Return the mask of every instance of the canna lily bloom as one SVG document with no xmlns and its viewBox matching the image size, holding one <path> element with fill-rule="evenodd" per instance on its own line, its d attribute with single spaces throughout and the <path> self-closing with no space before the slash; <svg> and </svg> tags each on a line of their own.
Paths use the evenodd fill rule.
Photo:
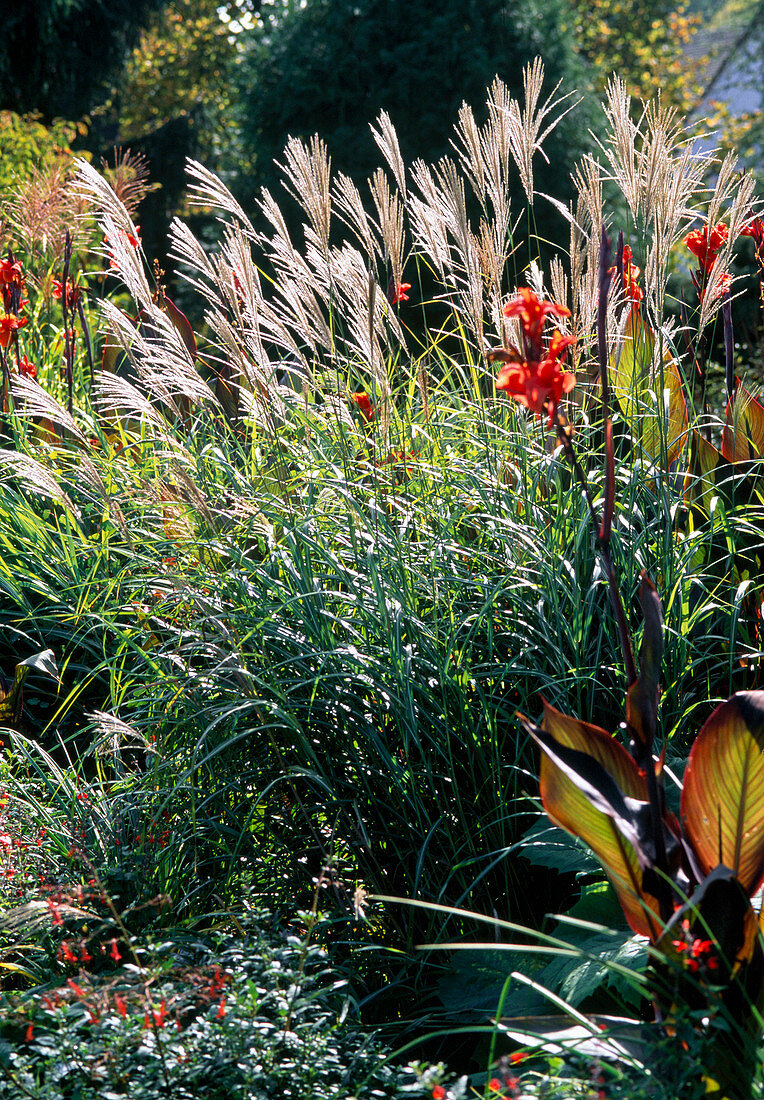
<svg viewBox="0 0 764 1100">
<path fill-rule="evenodd" d="M 355 404 L 363 418 L 369 423 L 374 419 L 375 413 L 369 397 L 366 393 L 362 392 L 354 392 L 350 394 L 350 400 Z"/>
<path fill-rule="evenodd" d="M 682 241 L 698 260 L 701 271 L 706 275 L 710 272 L 716 261 L 719 252 L 728 239 L 729 233 L 728 226 L 723 222 L 719 222 L 714 228 L 706 227 L 690 232 Z"/>
<path fill-rule="evenodd" d="M 7 313 L 17 313 L 29 302 L 20 300 L 25 287 L 25 282 L 20 262 L 14 262 L 10 260 L 0 261 L 0 288 L 2 295 L 4 307 Z"/>
<path fill-rule="evenodd" d="M 20 357 L 18 365 L 18 371 L 21 376 L 25 376 L 34 379 L 37 377 L 37 365 L 29 361 L 26 355 Z"/>
<path fill-rule="evenodd" d="M 391 305 L 395 305 L 403 301 L 409 301 L 409 296 L 406 292 L 411 289 L 411 284 L 407 283 L 396 283 L 392 277 L 388 285 L 387 295 Z"/>
<path fill-rule="evenodd" d="M 504 306 L 503 314 L 509 318 L 516 317 L 520 319 L 523 336 L 525 359 L 530 360 L 540 360 L 543 354 L 542 345 L 542 338 L 544 323 L 547 316 L 562 318 L 571 317 L 570 310 L 563 306 L 540 299 L 530 287 L 520 287 L 517 296 Z"/>
<path fill-rule="evenodd" d="M 499 360 L 505 364 L 496 380 L 496 388 L 506 391 L 520 404 L 539 416 L 546 412 L 551 426 L 562 395 L 571 391 L 575 384 L 575 374 L 563 370 L 560 360 L 569 346 L 575 343 L 574 337 L 564 335 L 558 330 L 554 330 L 547 349 L 543 348 L 543 327 L 545 318 L 550 315 L 562 318 L 571 315 L 566 307 L 542 300 L 529 288 L 520 288 L 517 296 L 504 309 L 504 315 L 520 317 L 524 348 L 523 355 L 512 345 L 509 350 L 499 349 L 489 353 L 489 361 Z"/>
<path fill-rule="evenodd" d="M 0 318 L 0 347 L 7 348 L 12 341 L 16 338 L 17 331 L 27 323 L 27 318 L 20 318 L 12 314 Z"/>
<path fill-rule="evenodd" d="M 638 286 L 636 281 L 640 274 L 641 269 L 632 263 L 632 252 L 630 246 L 625 245 L 623 251 L 623 274 L 624 292 L 634 305 L 638 308 L 644 297 L 642 289 Z"/>
<path fill-rule="evenodd" d="M 759 217 L 754 217 L 741 230 L 741 235 L 753 237 L 754 241 L 756 256 L 760 266 L 764 269 L 764 221 Z"/>
<path fill-rule="evenodd" d="M 68 309 L 74 310 L 80 302 L 82 298 L 82 288 L 68 278 L 66 290 L 66 305 Z M 63 294 L 63 284 L 61 280 L 54 280 L 53 287 L 53 296 L 57 299 L 61 299 Z"/>
</svg>

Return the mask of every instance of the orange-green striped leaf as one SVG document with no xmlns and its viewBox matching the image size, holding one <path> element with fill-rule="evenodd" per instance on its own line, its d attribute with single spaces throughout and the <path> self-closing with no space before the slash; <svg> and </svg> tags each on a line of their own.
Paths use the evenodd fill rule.
<svg viewBox="0 0 764 1100">
<path fill-rule="evenodd" d="M 674 461 L 683 447 L 688 424 L 688 414 L 679 369 L 669 350 L 664 351 L 661 364 L 657 360 L 654 334 L 634 305 L 626 319 L 620 350 L 610 360 L 610 378 L 612 390 L 636 440 L 650 459 L 658 460 L 665 450 L 667 463 Z"/>
<path fill-rule="evenodd" d="M 764 408 L 744 386 L 739 384 L 727 406 L 726 419 L 722 440 L 722 453 L 729 462 L 749 461 L 764 456 Z"/>
<path fill-rule="evenodd" d="M 708 873 L 719 864 L 729 867 L 751 897 L 764 881 L 764 691 L 738 692 L 716 709 L 701 730 L 692 748 L 685 773 L 681 804 L 683 828 L 695 851 L 703 870 Z"/>
<path fill-rule="evenodd" d="M 560 747 L 584 754 L 607 775 L 620 791 L 636 823 L 640 810 L 647 801 L 647 782 L 626 750 L 602 729 L 565 715 L 544 703 L 543 738 L 535 738 L 543 747 L 540 774 L 540 789 L 545 810 L 553 821 L 588 844 L 604 866 L 614 886 L 630 927 L 636 932 L 656 940 L 660 933 L 659 904 L 656 898 L 643 889 L 639 853 L 616 822 L 616 817 L 623 817 L 623 811 L 618 807 L 611 813 L 603 812 L 559 764 L 553 760 L 544 741 L 552 740 Z M 596 780 L 596 772 L 593 766 L 590 770 L 591 783 Z M 607 800 L 606 790 L 601 797 Z"/>
</svg>

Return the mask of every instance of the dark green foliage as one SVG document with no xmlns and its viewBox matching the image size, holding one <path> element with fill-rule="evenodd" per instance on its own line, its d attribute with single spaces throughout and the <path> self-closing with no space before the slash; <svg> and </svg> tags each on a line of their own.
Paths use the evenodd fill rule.
<svg viewBox="0 0 764 1100">
<path fill-rule="evenodd" d="M 370 1033 L 361 1033 L 345 981 L 318 946 L 282 930 L 268 916 L 244 917 L 246 932 L 238 920 L 239 936 L 226 938 L 176 933 L 141 956 L 149 969 L 142 976 L 135 968 L 78 976 L 74 988 L 63 981 L 58 989 L 35 990 L 5 1005 L 0 1057 L 6 1071 L 0 1078 L 0 1097 L 32 1096 L 51 1100 L 99 1098 L 145 1100 L 167 1095 L 179 1100 L 271 1100 L 276 1097 L 310 1097 L 314 1100 L 430 1095 L 413 1071 L 386 1064 L 387 1054 Z M 151 1027 L 149 1013 L 159 1025 Z"/>
<path fill-rule="evenodd" d="M 144 21 L 165 0 L 37 0 L 6 7 L 0 44 L 0 107 L 22 113 L 36 111 L 48 122 L 57 117 L 77 119 L 93 109 L 117 74 L 128 50 L 135 44 Z"/>
<path fill-rule="evenodd" d="M 242 68 L 242 130 L 246 153 L 255 166 L 254 174 L 240 183 L 242 193 L 252 195 L 262 184 L 273 188 L 276 177 L 272 164 L 290 135 L 306 138 L 316 132 L 327 142 L 335 170 L 341 170 L 361 184 L 379 164 L 379 155 L 368 127 L 382 108 L 389 112 L 398 132 L 404 161 L 421 158 L 431 164 L 451 151 L 452 126 L 462 103 L 482 104 L 491 81 L 498 73 L 514 95 L 522 96 L 522 67 L 539 53 L 544 59 L 550 83 L 564 78 L 567 91 L 581 81 L 570 37 L 563 29 L 567 9 L 566 0 L 506 4 L 499 0 L 462 0 L 446 5 L 429 0 L 414 4 L 398 0 L 311 0 L 304 8 L 291 10 L 265 38 L 253 40 Z M 556 189 L 568 178 L 562 164 L 570 164 L 581 149 L 564 123 L 546 151 L 553 163 Z M 551 178 L 541 176 L 540 191 L 552 188 Z"/>
</svg>

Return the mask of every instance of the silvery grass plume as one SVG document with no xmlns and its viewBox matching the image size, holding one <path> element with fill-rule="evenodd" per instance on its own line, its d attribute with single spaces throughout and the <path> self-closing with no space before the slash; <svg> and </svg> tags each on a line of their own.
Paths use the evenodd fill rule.
<svg viewBox="0 0 764 1100">
<path fill-rule="evenodd" d="M 529 205 L 533 206 L 534 194 L 533 157 L 537 152 L 549 163 L 543 148 L 543 143 L 565 115 L 574 107 L 575 103 L 570 104 L 565 110 L 558 114 L 542 129 L 546 120 L 558 107 L 572 96 L 573 92 L 554 98 L 562 83 L 558 82 L 544 103 L 539 106 L 544 77 L 544 66 L 540 57 L 536 57 L 523 71 L 525 105 L 523 110 L 517 100 L 510 100 L 506 110 L 506 123 L 508 131 L 510 153 L 515 161 Z"/>
<path fill-rule="evenodd" d="M 94 711 L 85 715 L 93 728 L 94 736 L 91 751 L 98 757 L 109 755 L 120 769 L 123 748 L 138 748 L 149 754 L 158 754 L 158 750 L 145 734 L 116 716 L 102 711 Z"/>
<path fill-rule="evenodd" d="M 723 219 L 729 227 L 728 238 L 723 245 L 710 272 L 701 303 L 699 326 L 700 332 L 715 317 L 722 305 L 721 281 L 729 269 L 733 252 L 742 229 L 756 212 L 759 205 L 755 201 L 755 181 L 750 174 L 741 176 L 737 168 L 737 157 L 730 152 L 721 163 L 713 190 L 709 199 L 706 224 L 710 229 Z"/>
<path fill-rule="evenodd" d="M 81 521 L 81 514 L 68 495 L 47 467 L 31 456 L 19 451 L 0 450 L 0 479 L 4 476 L 12 478 L 32 493 L 62 504 L 77 521 Z"/>
<path fill-rule="evenodd" d="M 147 279 L 142 249 L 133 245 L 129 238 L 137 239 L 137 230 L 125 206 L 102 176 L 85 161 L 77 161 L 78 189 L 94 207 L 108 243 L 105 249 L 138 306 L 144 323 L 140 329 L 107 299 L 102 306 L 111 339 L 123 350 L 129 361 L 134 383 L 132 387 L 119 387 L 102 370 L 97 376 L 94 404 L 104 411 L 114 410 L 116 394 L 123 401 L 135 399 L 137 389 L 152 402 L 159 402 L 175 419 L 183 416 L 182 399 L 194 404 L 217 404 L 215 396 L 200 375 L 179 330 L 158 303 Z M 137 400 L 133 406 L 121 406 L 120 413 L 138 418 L 148 414 L 145 401 Z M 158 427 L 157 418 L 150 415 L 153 426 Z M 160 429 L 165 438 L 169 440 L 168 431 Z"/>
</svg>

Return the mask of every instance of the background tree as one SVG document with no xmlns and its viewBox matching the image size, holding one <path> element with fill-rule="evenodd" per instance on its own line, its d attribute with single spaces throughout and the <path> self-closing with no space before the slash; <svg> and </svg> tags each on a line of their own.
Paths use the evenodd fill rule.
<svg viewBox="0 0 764 1100">
<path fill-rule="evenodd" d="M 233 121 L 234 70 L 238 55 L 237 34 L 242 28 L 236 18 L 249 25 L 252 13 L 243 3 L 232 0 L 227 4 L 214 0 L 171 0 L 153 14 L 127 58 L 120 83 L 94 115 L 89 144 L 103 155 L 115 144 L 146 156 L 150 177 L 159 185 L 148 194 L 139 212 L 143 241 L 149 255 L 158 256 L 163 264 L 168 223 L 179 212 L 194 221 L 194 212 L 183 208 L 186 184 L 185 163 L 188 156 L 200 159 L 213 168 L 220 169 L 222 157 L 234 142 Z"/>
<path fill-rule="evenodd" d="M 102 102 L 116 78 L 128 51 L 134 44 L 147 17 L 162 6 L 165 0 L 35 0 L 31 3 L 6 4 L 3 22 L 3 33 L 0 39 L 0 107 L 22 114 L 38 111 L 45 123 L 57 117 L 78 120 Z"/>
<path fill-rule="evenodd" d="M 663 100 L 688 113 L 697 103 L 702 90 L 698 80 L 698 65 L 684 51 L 701 23 L 701 14 L 688 13 L 687 6 L 670 0 L 571 0 L 575 16 L 575 35 L 581 55 L 591 64 L 599 88 L 603 88 L 613 72 L 625 81 L 637 105 L 639 100 L 647 100 L 660 94 Z"/>
<path fill-rule="evenodd" d="M 289 135 L 306 138 L 317 132 L 327 141 L 334 169 L 345 172 L 361 184 L 379 163 L 379 154 L 368 128 L 382 108 L 388 111 L 398 131 L 404 160 L 420 157 L 431 163 L 450 151 L 453 124 L 464 100 L 479 109 L 492 78 L 498 73 L 515 95 L 522 92 L 522 64 L 542 54 L 550 80 L 564 79 L 568 91 L 582 85 L 584 75 L 570 35 L 562 28 L 573 20 L 566 0 L 527 0 L 523 4 L 498 0 L 453 0 L 451 4 L 427 0 L 412 5 L 404 0 L 308 0 L 304 7 L 292 6 L 282 10 L 262 32 L 248 35 L 240 72 L 241 138 L 245 172 L 238 185 L 244 199 L 252 199 L 262 185 L 273 187 L 278 175 L 273 166 Z M 572 125 L 562 125 L 546 147 L 553 167 L 555 190 L 567 179 L 566 167 L 582 148 Z M 546 182 L 540 165 L 542 190 Z"/>
</svg>

